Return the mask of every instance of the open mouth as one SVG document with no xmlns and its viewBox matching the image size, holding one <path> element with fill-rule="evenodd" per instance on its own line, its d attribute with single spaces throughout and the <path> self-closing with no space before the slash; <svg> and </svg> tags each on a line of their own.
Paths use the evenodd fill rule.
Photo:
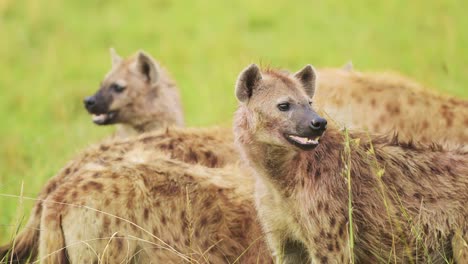
<svg viewBox="0 0 468 264">
<path fill-rule="evenodd" d="M 113 111 L 109 112 L 101 114 L 92 114 L 92 119 L 95 124 L 99 125 L 103 125 L 112 124 L 114 121 L 117 115 L 117 111 Z"/>
<path fill-rule="evenodd" d="M 298 147 L 304 150 L 309 150 L 313 149 L 320 144 L 319 143 L 320 136 L 303 137 L 295 135 L 285 135 L 285 137 L 289 142 Z"/>
</svg>

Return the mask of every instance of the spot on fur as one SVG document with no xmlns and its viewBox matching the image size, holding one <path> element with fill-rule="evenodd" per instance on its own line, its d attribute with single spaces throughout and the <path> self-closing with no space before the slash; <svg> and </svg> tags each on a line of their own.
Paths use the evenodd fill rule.
<svg viewBox="0 0 468 264">
<path fill-rule="evenodd" d="M 146 208 L 144 210 L 144 219 L 147 221 L 149 217 L 149 210 L 150 209 Z"/>
<path fill-rule="evenodd" d="M 107 145 L 101 145 L 100 148 L 101 151 L 107 151 L 109 148 L 109 146 Z"/>
</svg>

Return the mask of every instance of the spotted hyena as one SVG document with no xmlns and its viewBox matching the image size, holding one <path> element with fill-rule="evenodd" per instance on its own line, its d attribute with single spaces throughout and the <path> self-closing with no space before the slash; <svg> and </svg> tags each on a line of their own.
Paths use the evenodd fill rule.
<svg viewBox="0 0 468 264">
<path fill-rule="evenodd" d="M 453 259 L 457 263 L 468 263 L 468 208 L 466 204 L 468 197 L 468 151 L 459 148 L 450 150 L 437 146 L 403 142 L 383 136 L 376 136 L 365 133 L 340 131 L 314 110 L 312 98 L 315 91 L 315 71 L 310 65 L 293 75 L 273 70 L 262 71 L 255 65 L 251 65 L 240 74 L 236 86 L 236 95 L 241 104 L 236 112 L 234 129 L 237 144 L 240 148 L 243 159 L 254 172 L 257 180 L 255 193 L 258 212 L 269 245 L 278 263 L 444 263 Z"/>
<path fill-rule="evenodd" d="M 263 238 L 261 227 L 257 221 L 255 208 L 252 197 L 253 189 L 252 178 L 243 176 L 235 166 L 225 169 L 215 169 L 197 165 L 192 165 L 162 156 L 152 156 L 152 162 L 145 162 L 146 155 L 141 151 L 139 154 L 128 154 L 121 161 L 93 167 L 82 171 L 81 176 L 73 178 L 58 187 L 44 202 L 44 207 L 41 218 L 39 260 L 43 263 L 125 263 L 133 261 L 140 263 L 231 263 L 273 263 Z"/>
<path fill-rule="evenodd" d="M 111 48 L 112 67 L 110 71 L 105 77 L 101 84 L 100 88 L 95 94 L 84 99 L 84 104 L 89 113 L 92 114 L 94 123 L 100 125 L 118 124 L 117 136 L 124 137 L 150 131 L 155 130 L 168 125 L 175 126 L 183 126 L 183 113 L 178 91 L 174 81 L 169 76 L 163 68 L 148 54 L 142 51 L 137 52 L 135 56 L 125 59 L 122 58 Z"/>
<path fill-rule="evenodd" d="M 200 128 L 170 128 L 144 134 L 138 137 L 126 139 L 116 139 L 95 145 L 82 152 L 78 157 L 71 161 L 55 176 L 50 179 L 39 194 L 28 222 L 22 230 L 11 243 L 0 247 L 0 259 L 9 252 L 13 252 L 13 259 L 23 261 L 29 258 L 35 259 L 37 252 L 37 247 L 39 239 L 40 221 L 43 209 L 43 202 L 61 186 L 75 178 L 83 178 L 87 171 L 96 167 L 116 165 L 126 159 L 132 159 L 136 162 L 142 162 L 150 164 L 163 153 L 169 157 L 190 164 L 197 164 L 201 166 L 216 168 L 236 163 L 239 158 L 236 150 L 232 142 L 232 133 L 226 134 L 225 128 L 211 128 L 204 129 Z"/>
<path fill-rule="evenodd" d="M 113 153 L 126 152 L 146 146 L 157 152 L 161 150 L 171 152 L 171 157 L 194 163 L 199 163 L 207 166 L 216 167 L 237 161 L 237 156 L 232 144 L 232 135 L 229 130 L 221 129 L 207 129 L 197 136 L 199 132 L 188 130 L 188 133 L 171 133 L 157 132 L 157 141 L 152 142 L 157 145 L 148 144 L 146 139 L 154 136 L 148 135 L 139 139 L 129 139 L 112 147 L 103 143 L 98 149 L 92 148 L 84 152 L 65 166 L 59 173 L 48 182 L 38 197 L 39 201 L 35 204 L 33 212 L 25 228 L 16 239 L 14 252 L 17 258 L 22 258 L 36 254 L 36 242 L 38 238 L 39 218 L 42 208 L 42 201 L 65 181 L 75 175 L 81 175 L 80 169 L 87 161 L 112 162 Z M 354 91 L 347 100 L 349 104 L 354 105 L 353 110 L 354 115 L 344 116 L 345 124 L 364 127 L 368 127 L 369 121 L 376 122 L 380 121 L 380 114 L 374 119 L 367 114 L 371 111 L 358 103 L 364 103 L 361 95 L 357 91 L 362 90 L 368 100 L 371 94 L 381 100 L 388 99 L 382 96 L 380 86 L 391 90 L 396 84 L 392 84 L 390 78 L 384 78 L 380 81 L 371 75 L 357 73 L 339 69 L 331 70 L 323 70 L 321 81 L 322 87 L 319 91 L 319 95 L 332 99 L 319 102 L 329 108 L 343 109 L 343 112 L 349 113 L 345 103 L 336 100 L 343 89 L 348 89 L 342 93 Z M 148 91 L 148 82 L 151 78 L 142 73 L 138 75 L 131 71 L 137 69 L 136 59 L 151 63 L 146 65 L 156 65 L 153 69 L 158 69 L 161 75 L 161 70 L 157 63 L 144 53 L 140 53 L 129 59 L 124 60 L 114 53 L 112 57 L 114 66 L 105 81 L 103 87 L 95 96 L 114 93 L 116 100 L 126 101 L 129 106 L 137 104 L 138 100 L 131 101 L 130 98 L 144 98 L 135 95 L 131 90 L 140 91 Z M 135 121 L 126 121 L 125 129 L 119 131 L 143 132 L 174 122 L 173 114 L 178 117 L 182 113 L 179 103 L 172 109 L 176 112 L 166 111 L 166 115 L 146 115 L 146 113 L 153 113 L 164 112 L 158 103 L 150 104 L 144 104 L 146 111 L 137 111 L 130 107 L 121 107 L 118 111 L 118 115 L 112 114 L 112 120 L 103 123 L 122 122 L 121 117 L 133 117 Z M 110 92 L 113 82 L 119 83 L 119 80 L 134 80 L 129 77 L 134 77 L 138 80 L 138 76 L 143 79 L 139 81 L 132 81 L 131 87 L 128 83 L 120 94 L 116 91 Z M 431 122 L 427 128 L 413 135 L 417 138 L 422 135 L 437 135 L 437 122 Z M 413 89 L 409 83 L 401 81 L 398 84 L 404 88 L 399 89 L 399 94 L 413 94 L 418 89 Z M 179 102 L 178 95 L 176 92 L 154 97 L 152 93 L 146 93 L 147 99 L 159 100 L 168 96 L 173 96 L 172 101 Z M 394 122 L 390 116 L 388 122 L 374 129 L 388 129 L 400 125 L 402 121 Z M 414 97 L 414 107 L 423 107 L 426 100 L 422 91 L 420 96 Z M 142 124 L 136 120 L 147 120 L 147 124 L 155 124 L 146 126 L 133 127 L 129 124 Z M 11 244 L 0 247 L 0 255 L 12 248 Z M 414 118 L 408 118 L 404 124 L 416 124 L 420 121 Z M 95 120 L 108 120 L 107 112 Z M 158 86 L 167 82 L 158 81 L 156 87 L 162 91 L 164 86 Z M 442 97 L 437 97 L 440 104 L 445 104 Z M 188 139 L 185 135 L 194 136 L 194 140 Z M 461 103 L 459 109 L 463 110 L 465 104 Z M 405 125 L 400 128 L 410 128 L 410 125 Z M 458 111 L 451 110 L 449 116 Z M 399 115 L 397 121 L 405 116 Z M 337 92 L 327 94 L 329 90 Z M 360 115 L 364 118 L 352 118 Z M 130 133 L 118 133 L 123 136 Z M 207 153 L 205 149 L 214 149 Z M 128 76 L 124 78 L 116 78 L 120 76 Z M 448 134 L 455 130 L 447 130 Z M 94 98 L 98 101 L 104 98 Z M 122 90 L 115 87 L 111 89 Z M 451 99 L 446 102 L 456 101 Z M 349 118 L 348 124 L 345 118 Z"/>
<path fill-rule="evenodd" d="M 325 110 L 327 119 L 333 119 L 342 125 L 352 129 L 365 129 L 374 133 L 386 133 L 390 131 L 396 131 L 402 140 L 412 140 L 428 142 L 440 142 L 463 143 L 468 142 L 468 101 L 447 96 L 437 94 L 418 83 L 399 74 L 387 72 L 369 73 L 364 73 L 352 70 L 334 69 L 322 69 L 318 71 L 318 81 L 317 98 L 314 103 L 316 108 Z"/>
</svg>

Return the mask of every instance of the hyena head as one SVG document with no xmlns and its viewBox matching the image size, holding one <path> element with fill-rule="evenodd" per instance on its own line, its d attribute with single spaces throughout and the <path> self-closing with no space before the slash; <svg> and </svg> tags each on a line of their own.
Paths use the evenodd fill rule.
<svg viewBox="0 0 468 264">
<path fill-rule="evenodd" d="M 312 99 L 316 85 L 316 74 L 314 68 L 309 64 L 295 74 L 271 70 L 261 71 L 257 65 L 252 64 L 240 73 L 236 85 L 236 96 L 240 103 L 236 119 L 236 129 L 247 130 L 246 133 L 253 136 L 252 141 L 264 144 L 301 150 L 313 150 L 319 143 L 319 139 L 326 129 L 327 121 L 318 115 L 312 107 Z"/>
<path fill-rule="evenodd" d="M 174 84 L 169 78 L 159 65 L 151 56 L 141 50 L 135 55 L 127 59 L 123 59 L 111 48 L 112 67 L 110 71 L 105 77 L 101 84 L 100 88 L 95 94 L 84 99 L 84 105 L 88 112 L 93 115 L 93 122 L 99 125 L 122 124 L 131 126 L 137 131 L 145 129 L 145 126 L 157 124 L 176 125 L 183 125 L 182 111 L 178 91 Z"/>
</svg>

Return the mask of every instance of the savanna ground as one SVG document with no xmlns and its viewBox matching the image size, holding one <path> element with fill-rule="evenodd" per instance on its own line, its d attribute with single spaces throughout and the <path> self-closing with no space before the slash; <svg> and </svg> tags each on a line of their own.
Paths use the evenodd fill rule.
<svg viewBox="0 0 468 264">
<path fill-rule="evenodd" d="M 351 59 L 357 69 L 369 71 L 392 70 L 399 71 L 440 92 L 468 99 L 468 18 L 465 13 L 468 8 L 468 2 L 460 0 L 438 1 L 338 1 L 250 1 L 175 1 L 163 0 L 127 1 L 91 0 L 73 1 L 51 0 L 0 0 L 0 243 L 9 240 L 21 219 L 28 216 L 32 202 L 7 196 L 11 194 L 35 197 L 43 184 L 80 150 L 109 134 L 113 128 L 95 127 L 82 106 L 82 98 L 93 93 L 110 65 L 108 49 L 113 45 L 121 55 L 128 55 L 141 48 L 153 54 L 172 74 L 182 91 L 187 125 L 229 124 L 236 104 L 233 92 L 235 78 L 241 69 L 251 62 L 297 70 L 309 62 L 319 67 L 342 65 Z"/>
</svg>

